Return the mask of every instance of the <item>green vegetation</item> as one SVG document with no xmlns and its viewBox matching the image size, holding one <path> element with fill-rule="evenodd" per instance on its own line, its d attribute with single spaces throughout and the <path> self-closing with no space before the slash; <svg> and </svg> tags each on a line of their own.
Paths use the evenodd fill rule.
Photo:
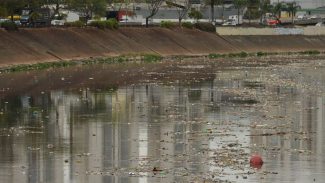
<svg viewBox="0 0 325 183">
<path fill-rule="evenodd" d="M 119 25 L 118 26 L 118 21 L 116 19 L 110 18 L 112 19 L 109 19 L 105 21 L 93 21 L 88 25 L 91 26 L 96 27 L 100 29 L 109 29 L 113 30 L 114 29 L 118 29 Z"/>
<path fill-rule="evenodd" d="M 244 58 L 249 56 L 251 55 L 246 52 L 242 52 L 244 51 L 237 53 L 220 54 L 209 54 L 209 56 L 207 56 L 211 59 L 222 58 Z"/>
<path fill-rule="evenodd" d="M 203 16 L 201 12 L 193 8 L 192 8 L 190 12 L 188 14 L 189 18 L 195 19 L 197 23 L 200 19 L 202 19 Z"/>
<path fill-rule="evenodd" d="M 208 57 L 211 59 L 223 58 L 226 57 L 226 54 L 219 54 L 211 53 L 213 54 L 209 54 Z"/>
<path fill-rule="evenodd" d="M 68 27 L 80 27 L 78 28 L 83 27 L 85 26 L 85 23 L 81 21 L 77 21 L 73 22 L 65 22 L 65 24 L 64 25 Z"/>
<path fill-rule="evenodd" d="M 189 29 L 193 29 L 194 25 L 190 22 L 182 22 L 182 27 L 188 28 Z"/>
<path fill-rule="evenodd" d="M 134 61 L 141 61 L 145 63 L 153 63 L 162 61 L 164 57 L 160 55 L 156 54 L 131 54 L 127 55 L 123 55 L 115 57 L 94 58 L 87 60 L 67 61 L 53 62 L 49 62 L 33 64 L 28 64 L 13 66 L 8 68 L 0 69 L 0 71 L 9 72 L 14 72 L 34 70 L 40 70 L 52 68 L 59 68 L 73 66 L 79 64 L 83 65 L 98 64 L 119 64 L 126 63 Z M 325 54 L 325 52 L 320 52 L 316 50 L 308 50 L 310 51 L 294 52 L 264 52 L 250 53 L 244 52 L 223 54 L 213 53 L 208 55 L 208 58 L 212 59 L 227 58 L 240 58 L 253 57 L 255 56 L 259 57 L 273 55 L 312 55 Z M 174 56 L 169 58 L 173 60 L 181 60 L 184 58 L 194 58 L 200 56 Z"/>
<path fill-rule="evenodd" d="M 161 21 L 160 26 L 161 27 L 166 28 L 170 28 L 168 29 L 173 28 L 177 25 L 176 24 L 170 21 Z"/>
<path fill-rule="evenodd" d="M 256 56 L 259 57 L 274 55 L 316 55 L 321 54 L 323 53 L 317 50 L 306 50 L 308 51 L 296 52 L 263 52 L 249 53 L 245 52 L 233 53 L 223 54 L 213 53 L 208 55 L 208 56 L 210 59 L 227 58 L 244 58 L 249 56 L 252 57 Z"/>
<path fill-rule="evenodd" d="M 79 12 L 82 16 L 79 18 L 85 22 L 90 19 L 94 19 L 105 16 L 108 7 L 116 7 L 116 10 L 129 6 L 132 2 L 128 1 L 98 0 L 0 0 L 0 17 L 5 18 L 9 16 L 13 22 L 14 15 L 21 15 L 21 10 L 26 7 L 33 9 L 36 9 L 50 5 L 52 6 L 51 9 L 58 19 L 64 19 L 65 15 L 60 14 L 60 10 L 63 8 L 69 10 Z M 255 19 L 259 18 L 261 22 L 265 17 L 267 13 L 272 13 L 276 18 L 280 18 L 282 11 L 285 11 L 292 15 L 292 22 L 296 13 L 300 8 L 299 4 L 294 1 L 292 2 L 283 2 L 283 1 L 273 4 L 268 0 L 235 0 L 231 1 L 219 0 L 204 0 L 203 8 L 208 6 L 213 7 L 216 5 L 222 7 L 220 13 L 221 17 L 225 18 L 224 14 L 227 9 L 225 6 L 226 4 L 233 3 L 238 15 L 244 13 L 244 10 L 247 9 L 245 17 L 250 19 L 255 18 Z M 146 3 L 148 8 L 148 14 L 145 18 L 147 27 L 150 19 L 156 15 L 164 1 L 167 5 L 176 9 L 180 27 L 182 24 L 182 20 L 187 16 L 190 18 L 195 19 L 197 23 L 203 16 L 201 11 L 195 8 L 193 8 L 190 0 L 146 0 L 144 1 L 138 1 L 134 3 Z M 96 22 L 95 26 L 99 28 L 105 28 L 116 29 L 116 27 L 109 26 L 101 22 Z M 210 8 L 210 19 L 212 23 L 215 19 L 215 8 Z M 40 16 L 36 13 L 30 17 L 35 20 Z M 115 25 L 111 23 L 110 25 Z"/>
<path fill-rule="evenodd" d="M 143 56 L 143 60 L 146 62 L 155 62 L 160 61 L 164 58 L 162 56 L 155 54 L 146 54 L 144 55 Z"/>
<path fill-rule="evenodd" d="M 248 56 L 248 53 L 241 51 L 243 52 L 237 53 L 232 53 L 228 54 L 228 57 L 233 58 L 231 57 L 235 57 L 244 58 Z"/>
<path fill-rule="evenodd" d="M 317 55 L 321 53 L 320 51 L 316 50 L 307 50 L 309 51 L 305 51 L 299 52 L 299 54 L 304 55 Z"/>
<path fill-rule="evenodd" d="M 7 21 L 9 22 L 3 22 L 0 24 L 0 28 L 1 27 L 8 31 L 17 31 L 18 29 L 17 25 L 13 22 Z"/>
<path fill-rule="evenodd" d="M 49 62 L 33 64 L 26 64 L 18 65 L 7 68 L 1 69 L 0 71 L 11 72 L 29 71 L 32 70 L 40 70 L 52 68 L 59 68 L 73 66 L 79 64 L 85 65 L 94 64 L 108 64 L 121 63 L 125 63 L 130 62 L 136 60 L 142 61 L 146 63 L 152 63 L 162 61 L 163 57 L 157 54 L 139 54 L 141 55 L 135 54 L 137 55 L 123 55 L 115 57 L 111 57 L 97 58 L 86 60 L 71 61 Z"/>
<path fill-rule="evenodd" d="M 265 52 L 257 52 L 256 55 L 257 56 L 259 57 L 266 56 L 269 54 Z"/>
<path fill-rule="evenodd" d="M 39 63 L 35 64 L 21 65 L 14 66 L 4 70 L 12 72 L 24 71 L 33 70 L 41 70 L 51 68 L 65 67 L 73 65 L 76 65 L 76 62 L 62 61 L 58 62 L 53 62 Z"/>
</svg>

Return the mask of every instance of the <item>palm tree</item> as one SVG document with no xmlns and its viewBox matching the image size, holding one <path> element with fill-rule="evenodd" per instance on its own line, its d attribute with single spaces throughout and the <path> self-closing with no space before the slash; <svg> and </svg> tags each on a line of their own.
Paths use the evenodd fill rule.
<svg viewBox="0 0 325 183">
<path fill-rule="evenodd" d="M 247 7 L 248 1 L 246 0 L 234 0 L 234 5 L 237 10 L 237 12 L 238 18 L 237 16 L 238 20 L 238 24 L 239 22 L 240 12 L 246 5 Z"/>
<path fill-rule="evenodd" d="M 215 18 L 214 17 L 215 13 L 214 15 L 214 7 L 217 3 L 218 5 L 218 0 L 205 0 L 205 4 L 210 6 L 210 14 L 211 22 L 213 22 Z"/>
<path fill-rule="evenodd" d="M 249 23 L 251 23 L 252 13 L 255 9 L 257 9 L 260 2 L 259 0 L 248 0 L 247 5 L 247 9 L 249 21 Z"/>
<path fill-rule="evenodd" d="M 284 8 L 283 4 L 282 3 L 278 3 L 274 5 L 273 8 L 273 13 L 279 20 L 281 17 L 281 12 Z"/>
<path fill-rule="evenodd" d="M 225 4 L 224 0 L 219 0 L 222 7 L 221 15 L 222 19 L 222 23 L 224 23 L 224 16 Z"/>
<path fill-rule="evenodd" d="M 296 2 L 289 2 L 291 3 L 287 3 L 287 6 L 286 11 L 288 12 L 292 19 L 292 24 L 294 24 L 294 18 L 299 8 L 300 10 L 300 6 L 297 5 Z"/>
<path fill-rule="evenodd" d="M 265 15 L 267 12 L 271 12 L 272 8 L 273 7 L 269 4 L 270 3 L 266 1 L 262 1 L 261 3 L 260 1 L 260 9 L 261 15 L 260 22 L 262 23 L 264 19 Z"/>
</svg>

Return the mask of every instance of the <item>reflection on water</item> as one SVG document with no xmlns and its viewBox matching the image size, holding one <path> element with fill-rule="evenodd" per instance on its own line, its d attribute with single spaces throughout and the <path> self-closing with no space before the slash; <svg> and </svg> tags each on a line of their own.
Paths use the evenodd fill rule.
<svg viewBox="0 0 325 183">
<path fill-rule="evenodd" d="M 24 93 L 1 98 L 0 107 L 0 170 L 1 182 L 115 182 L 177 182 L 229 180 L 239 182 L 321 182 L 325 174 L 325 162 L 322 156 L 325 152 L 324 119 L 325 112 L 324 81 L 325 68 L 298 64 L 296 65 L 260 67 L 243 67 L 214 71 L 214 79 L 184 85 L 181 81 L 172 82 L 167 85 L 150 82 L 121 86 L 113 90 L 100 90 L 85 88 L 78 90 L 61 89 L 35 94 Z M 249 156 L 254 153 L 260 153 L 265 162 L 261 170 L 257 170 L 249 167 Z M 182 73 L 188 67 L 183 67 Z"/>
</svg>

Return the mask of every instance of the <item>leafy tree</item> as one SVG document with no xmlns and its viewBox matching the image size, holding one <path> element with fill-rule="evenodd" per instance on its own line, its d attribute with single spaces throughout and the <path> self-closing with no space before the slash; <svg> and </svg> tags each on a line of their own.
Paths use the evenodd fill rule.
<svg viewBox="0 0 325 183">
<path fill-rule="evenodd" d="M 6 17 L 8 13 L 7 14 L 7 10 L 5 6 L 0 4 L 0 17 Z"/>
<path fill-rule="evenodd" d="M 40 17 L 41 19 L 41 14 L 37 12 L 34 12 L 30 14 L 30 18 L 32 26 L 36 27 L 34 26 L 36 26 L 35 23 Z"/>
<path fill-rule="evenodd" d="M 1 16 L 9 16 L 7 15 L 11 16 L 11 20 L 13 21 L 13 18 L 14 14 L 18 13 L 17 11 L 23 7 L 24 5 L 24 1 L 22 0 L 2 0 L 0 6 L 0 12 Z"/>
<path fill-rule="evenodd" d="M 201 12 L 193 8 L 192 8 L 188 15 L 189 17 L 195 19 L 196 21 L 197 23 L 200 18 L 201 20 L 203 16 Z"/>
<path fill-rule="evenodd" d="M 53 7 L 54 15 L 58 15 L 61 16 L 60 14 L 60 10 L 63 6 L 67 6 L 69 3 L 70 5 L 73 0 L 47 0 L 48 5 L 49 4 L 53 4 L 55 5 L 54 9 Z"/>
<path fill-rule="evenodd" d="M 95 15 L 100 15 L 100 16 L 104 15 L 106 11 L 106 7 L 107 3 L 106 0 L 74 0 L 67 2 L 67 3 L 71 9 L 78 11 L 80 11 L 86 18 L 87 19 L 91 18 Z"/>
<path fill-rule="evenodd" d="M 24 4 L 25 2 L 25 7 L 26 7 L 30 8 L 35 9 L 39 8 L 46 3 L 45 2 L 44 0 L 23 0 L 23 1 L 25 1 Z M 22 1 L 22 0 L 20 0 L 17 1 Z"/>
<path fill-rule="evenodd" d="M 158 11 L 161 5 L 164 0 L 146 0 L 146 2 L 148 6 L 149 13 L 147 17 L 146 18 L 146 27 L 148 27 L 149 19 L 153 17 Z"/>
<path fill-rule="evenodd" d="M 178 14 L 179 26 L 181 26 L 182 19 L 187 15 L 189 10 L 190 10 L 191 6 L 190 0 L 173 0 L 173 4 L 170 6 L 172 6 L 176 7 L 177 13 Z"/>
</svg>

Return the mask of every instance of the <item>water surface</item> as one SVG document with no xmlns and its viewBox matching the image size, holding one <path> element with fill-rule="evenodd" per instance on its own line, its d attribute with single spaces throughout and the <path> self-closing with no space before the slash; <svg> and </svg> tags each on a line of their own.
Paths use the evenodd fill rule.
<svg viewBox="0 0 325 183">
<path fill-rule="evenodd" d="M 325 115 L 325 60 L 321 57 L 297 57 L 289 58 L 276 57 L 272 58 L 209 61 L 202 59 L 193 61 L 152 64 L 93 65 L 15 73 L 0 73 L 0 182 L 47 182 L 51 183 L 82 182 L 208 182 L 221 181 L 244 182 L 322 182 L 325 176 L 325 161 L 323 155 L 325 151 L 324 119 Z M 250 156 L 257 153 L 263 157 L 264 163 L 261 168 L 250 167 L 249 160 Z"/>
</svg>

